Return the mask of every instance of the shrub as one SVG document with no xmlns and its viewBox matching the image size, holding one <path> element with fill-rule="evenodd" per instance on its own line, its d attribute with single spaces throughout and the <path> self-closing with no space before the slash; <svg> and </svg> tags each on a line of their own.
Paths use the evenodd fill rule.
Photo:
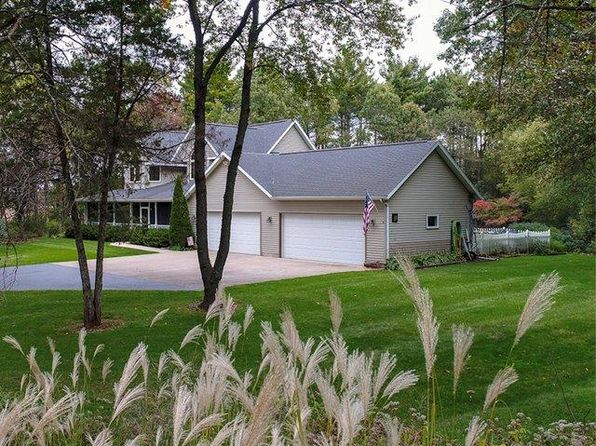
<svg viewBox="0 0 596 446">
<path fill-rule="evenodd" d="M 7 224 L 7 232 L 9 238 L 15 241 L 26 240 L 33 237 L 43 237 L 46 233 L 46 217 L 39 214 L 27 216 L 19 220 L 15 219 L 11 221 Z"/>
<path fill-rule="evenodd" d="M 143 245 L 145 236 L 145 231 L 146 233 L 147 228 L 142 226 L 134 226 L 130 229 L 128 241 L 133 244 Z"/>
<path fill-rule="evenodd" d="M 473 214 L 475 219 L 479 222 L 480 226 L 487 227 L 497 227 L 506 226 L 522 219 L 523 214 L 515 198 L 511 197 L 501 197 L 492 201 L 482 200 L 475 201 L 473 205 Z"/>
<path fill-rule="evenodd" d="M 55 220 L 48 220 L 46 224 L 46 232 L 49 237 L 53 237 L 54 238 L 63 235 L 63 230 L 62 226 L 59 221 Z"/>
<path fill-rule="evenodd" d="M 147 228 L 143 236 L 143 245 L 146 246 L 161 248 L 168 247 L 170 243 L 170 231 L 165 228 Z"/>
<path fill-rule="evenodd" d="M 463 260 L 458 255 L 449 251 L 443 252 L 429 252 L 416 254 L 409 257 L 410 260 L 415 267 L 433 266 L 452 263 Z M 397 258 L 394 256 L 386 260 L 385 268 L 389 270 L 399 270 L 399 266 Z"/>
<path fill-rule="evenodd" d="M 541 232 L 549 230 L 549 226 L 545 224 L 537 222 L 517 222 L 509 225 L 509 228 L 514 230 L 521 231 L 526 231 L 526 230 L 530 231 Z"/>
<path fill-rule="evenodd" d="M 111 242 L 124 242 L 129 240 L 130 227 L 126 225 L 108 225 L 106 229 L 106 241 Z"/>
<path fill-rule="evenodd" d="M 173 197 L 170 219 L 170 245 L 182 248 L 187 247 L 187 237 L 193 236 L 194 234 L 191 223 L 187 203 L 183 193 L 182 180 L 179 175 L 176 180 Z"/>
</svg>

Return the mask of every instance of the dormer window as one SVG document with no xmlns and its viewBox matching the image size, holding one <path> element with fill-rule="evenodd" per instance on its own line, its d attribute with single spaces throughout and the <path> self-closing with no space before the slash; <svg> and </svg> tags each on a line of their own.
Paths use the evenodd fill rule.
<svg viewBox="0 0 596 446">
<path fill-rule="evenodd" d="M 141 165 L 139 164 L 137 165 L 131 165 L 129 168 L 129 180 L 132 182 L 138 182 L 141 180 L 142 174 Z"/>
<path fill-rule="evenodd" d="M 161 169 L 160 171 L 160 166 L 150 166 L 149 169 L 149 181 L 152 182 L 159 182 L 161 178 L 160 179 Z"/>
</svg>

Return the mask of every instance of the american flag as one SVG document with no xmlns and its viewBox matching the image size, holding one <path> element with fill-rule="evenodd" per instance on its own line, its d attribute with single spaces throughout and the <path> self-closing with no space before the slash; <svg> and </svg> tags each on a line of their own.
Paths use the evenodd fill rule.
<svg viewBox="0 0 596 446">
<path fill-rule="evenodd" d="M 375 207 L 374 201 L 371 197 L 367 191 L 365 196 L 363 212 L 363 231 L 365 236 L 368 231 L 372 211 Z"/>
</svg>

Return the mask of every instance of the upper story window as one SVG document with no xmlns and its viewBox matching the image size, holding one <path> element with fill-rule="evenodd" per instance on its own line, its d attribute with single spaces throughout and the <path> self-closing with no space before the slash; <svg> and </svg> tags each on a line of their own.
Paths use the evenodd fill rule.
<svg viewBox="0 0 596 446">
<path fill-rule="evenodd" d="M 159 182 L 161 178 L 160 177 L 161 173 L 160 166 L 150 166 L 149 169 L 149 181 L 154 182 Z"/>
<path fill-rule="evenodd" d="M 195 164 L 194 160 L 191 160 L 190 164 L 189 173 L 189 177 L 190 179 L 194 179 L 194 172 Z"/>
<path fill-rule="evenodd" d="M 429 229 L 438 229 L 439 227 L 439 216 L 437 215 L 427 215 L 426 218 L 426 228 Z"/>
<path fill-rule="evenodd" d="M 131 165 L 129 168 L 129 181 L 133 182 L 137 182 L 141 180 L 142 174 L 141 166 L 140 164 L 138 165 Z"/>
</svg>

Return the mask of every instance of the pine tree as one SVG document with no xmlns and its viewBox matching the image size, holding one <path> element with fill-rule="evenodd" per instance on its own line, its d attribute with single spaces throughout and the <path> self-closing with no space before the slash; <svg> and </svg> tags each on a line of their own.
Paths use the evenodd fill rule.
<svg viewBox="0 0 596 446">
<path fill-rule="evenodd" d="M 188 206 L 183 192 L 181 176 L 176 179 L 170 217 L 170 242 L 171 246 L 176 246 L 182 248 L 187 246 L 187 237 L 194 235 L 190 220 Z"/>
</svg>

